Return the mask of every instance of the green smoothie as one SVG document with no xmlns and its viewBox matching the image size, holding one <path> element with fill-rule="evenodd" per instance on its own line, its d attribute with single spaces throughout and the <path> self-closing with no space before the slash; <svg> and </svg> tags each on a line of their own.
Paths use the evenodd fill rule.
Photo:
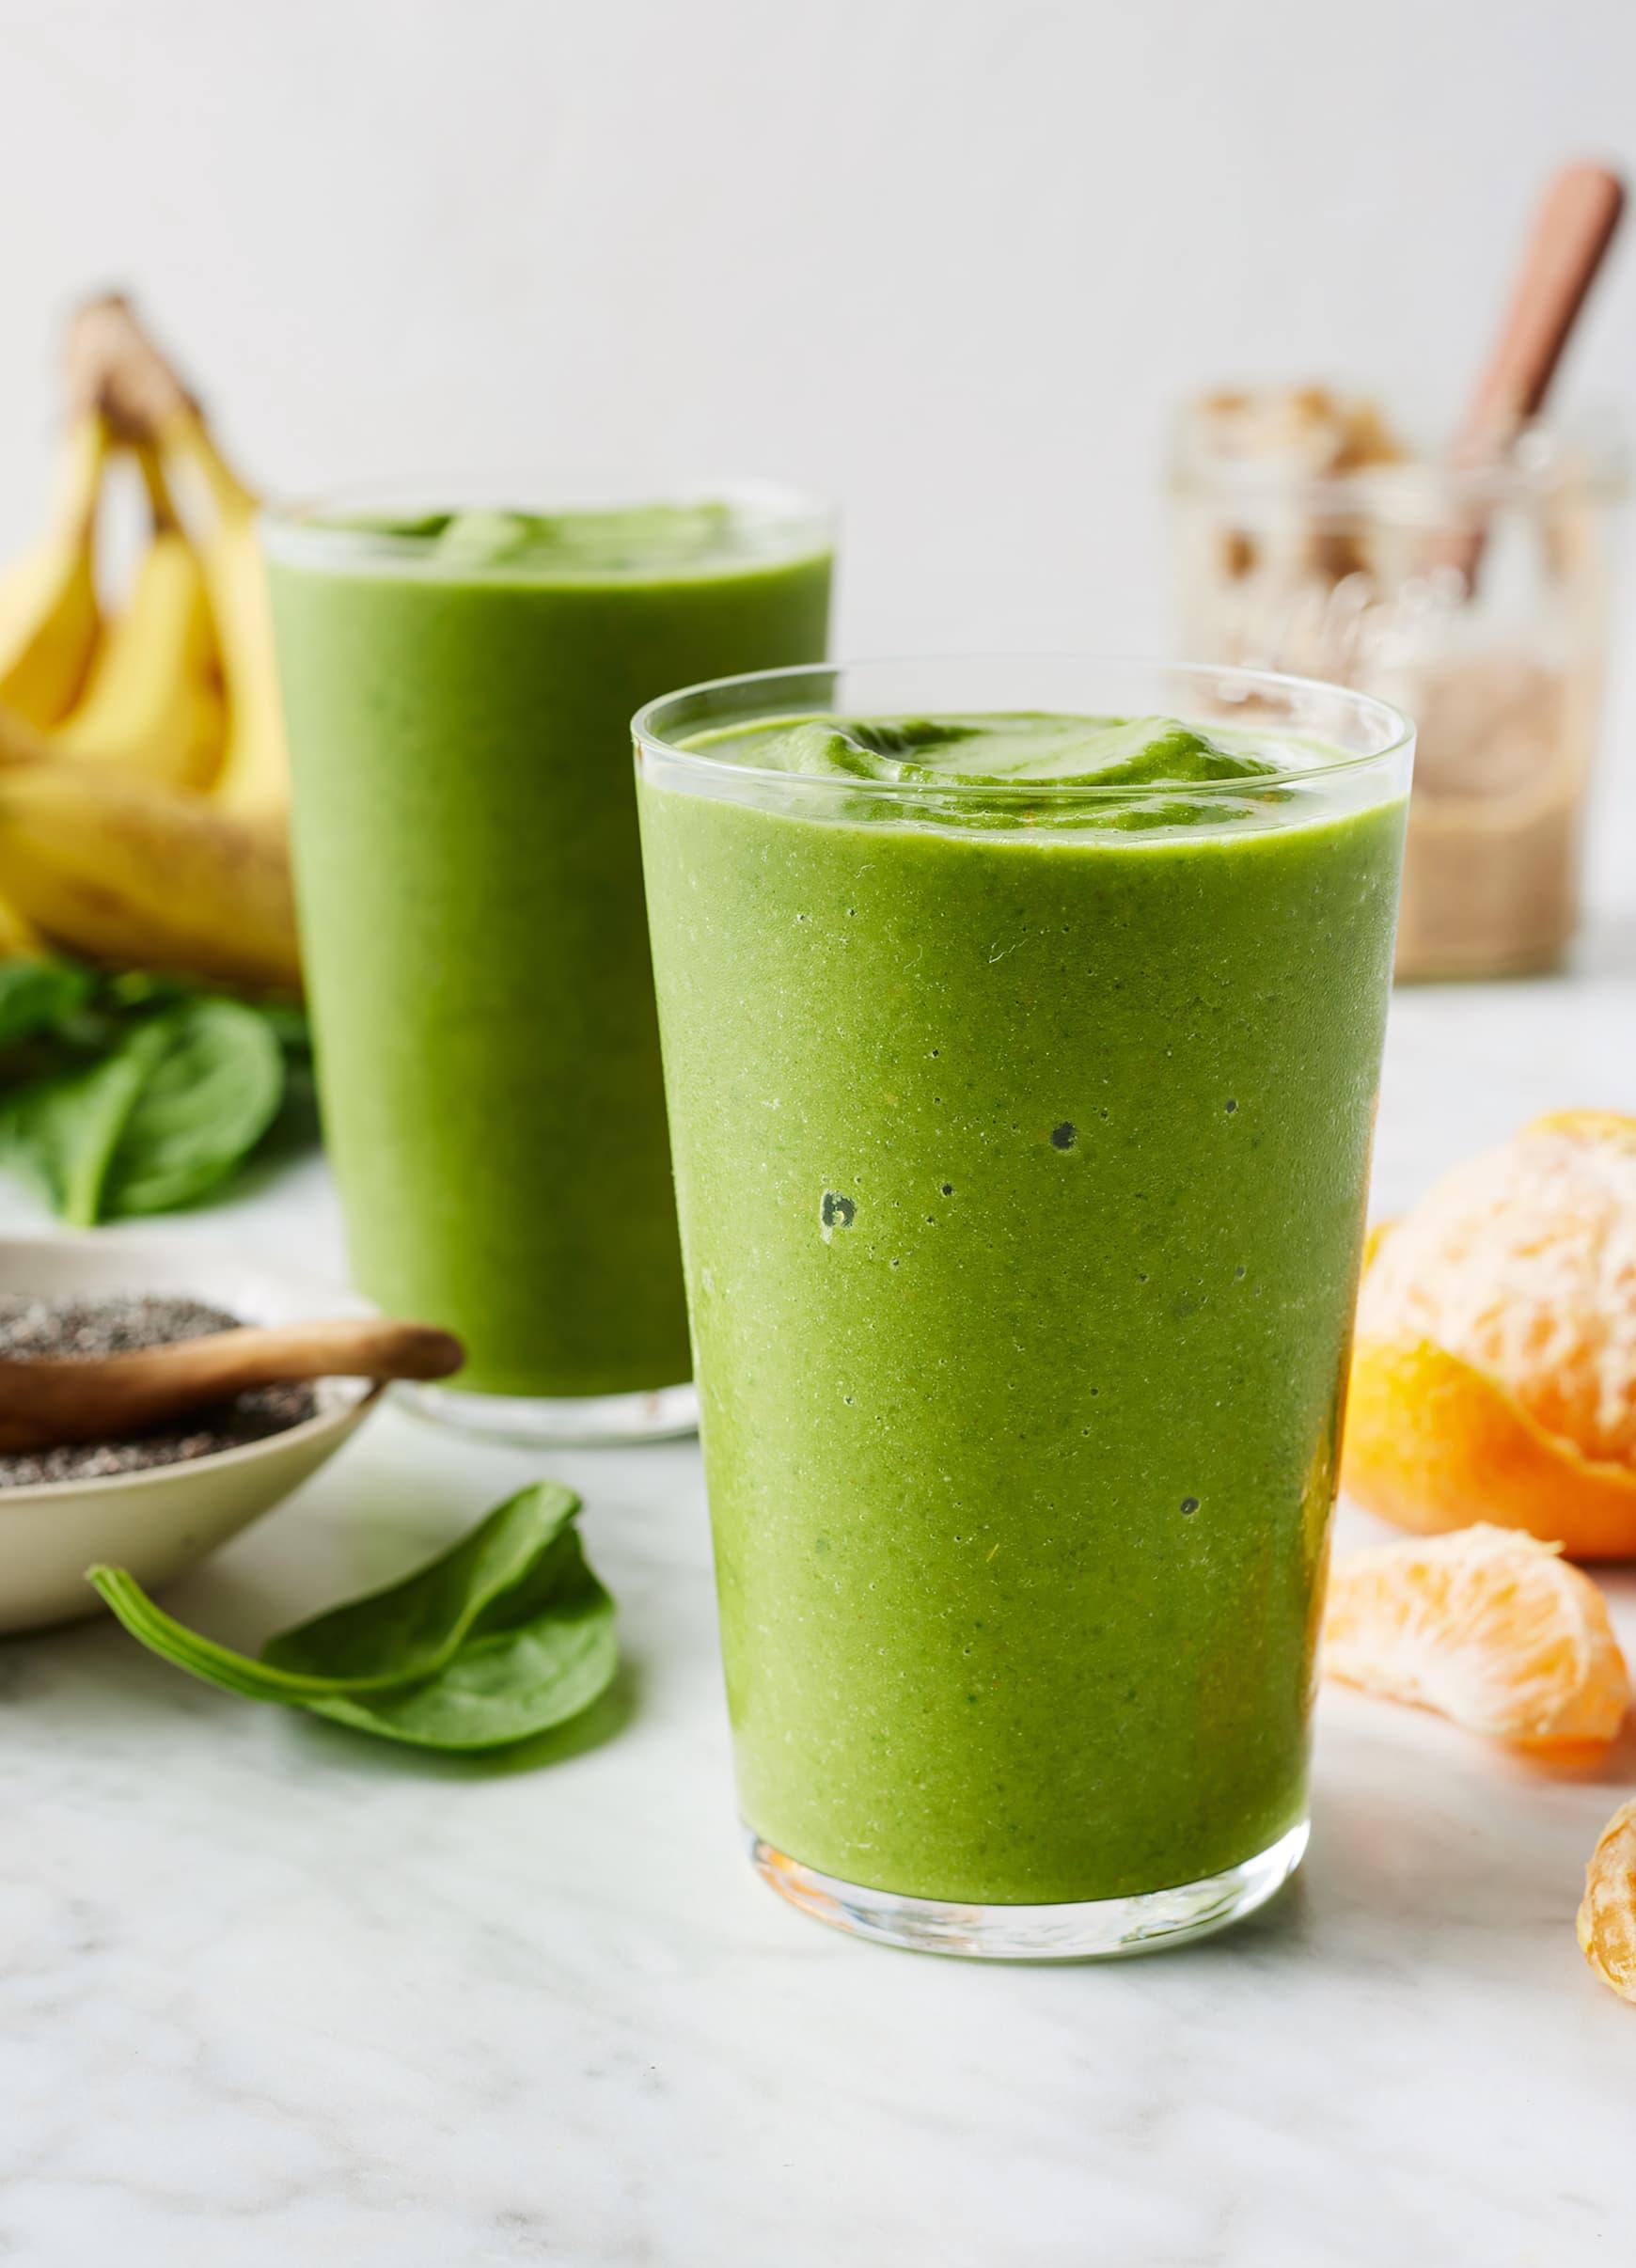
<svg viewBox="0 0 1636 2268">
<path fill-rule="evenodd" d="M 1408 758 L 1344 764 L 1335 749 L 1251 729 L 1020 713 L 774 717 L 641 748 L 644 847 L 742 1811 L 772 1850 L 843 1882 L 937 1900 L 1005 1905 L 1103 1900 L 1201 1881 L 1262 1854 L 1305 1819 L 1310 1686 L 1394 926 Z"/>
<path fill-rule="evenodd" d="M 824 648 L 830 564 L 822 515 L 749 491 L 740 500 L 556 515 L 487 512 L 275 522 L 269 537 L 275 623 L 294 775 L 296 873 L 325 1127 L 359 1287 L 386 1310 L 454 1330 L 470 1350 L 459 1388 L 501 1396 L 600 1398 L 686 1380 L 689 1362 L 629 759 L 632 708 L 672 684 L 816 657 Z"/>
</svg>

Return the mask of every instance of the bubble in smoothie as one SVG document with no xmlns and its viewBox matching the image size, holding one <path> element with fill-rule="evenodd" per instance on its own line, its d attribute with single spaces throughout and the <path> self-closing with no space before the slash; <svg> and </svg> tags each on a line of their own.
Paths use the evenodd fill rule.
<svg viewBox="0 0 1636 2268">
<path fill-rule="evenodd" d="M 857 1205 L 854 1199 L 840 1193 L 826 1190 L 823 1194 L 820 1210 L 821 1227 L 826 1242 L 836 1228 L 849 1229 L 856 1220 Z"/>
</svg>

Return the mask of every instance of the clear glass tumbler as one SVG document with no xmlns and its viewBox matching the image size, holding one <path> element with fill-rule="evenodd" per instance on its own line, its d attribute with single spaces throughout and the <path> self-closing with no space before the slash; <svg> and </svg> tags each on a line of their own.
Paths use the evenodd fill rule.
<svg viewBox="0 0 1636 2268">
<path fill-rule="evenodd" d="M 1419 740 L 1396 959 L 1403 978 L 1485 978 L 1556 968 L 1579 925 L 1583 821 L 1600 734 L 1614 516 L 1627 490 L 1624 452 L 1608 429 L 1534 427 L 1496 467 L 1457 467 L 1405 449 L 1378 421 L 1321 388 L 1214 398 L 1179 422 L 1170 467 L 1180 651 L 1235 664 L 1306 672 L 1376 693 L 1414 716 Z"/>
<path fill-rule="evenodd" d="M 665 685 L 701 672 L 812 659 L 824 654 L 831 560 L 829 515 L 806 498 L 765 487 L 612 496 L 605 484 L 539 494 L 519 483 L 480 496 L 435 487 L 354 498 L 273 518 L 266 530 L 275 624 L 293 774 L 297 892 L 325 1131 L 358 1286 L 385 1309 L 458 1332 L 469 1360 L 448 1386 L 408 1390 L 426 1413 L 484 1431 L 540 1441 L 624 1441 L 692 1429 L 695 1410 L 629 758 L 630 712 Z"/>
<path fill-rule="evenodd" d="M 636 718 L 643 850 L 741 1806 L 757 1867 L 790 1900 L 846 1929 L 898 1945 L 989 1957 L 1064 1959 L 1116 1952 L 1221 1926 L 1271 1897 L 1305 1847 L 1309 1701 L 1395 920 L 1412 729 L 1380 701 L 1288 679 L 1085 659 L 967 659 L 842 665 L 730 680 L 659 700 Z M 1175 717 L 1270 752 L 1270 772 L 1155 785 L 1139 759 L 1105 784 L 953 777 L 916 752 L 993 716 Z M 772 764 L 761 730 L 813 719 Z"/>
</svg>

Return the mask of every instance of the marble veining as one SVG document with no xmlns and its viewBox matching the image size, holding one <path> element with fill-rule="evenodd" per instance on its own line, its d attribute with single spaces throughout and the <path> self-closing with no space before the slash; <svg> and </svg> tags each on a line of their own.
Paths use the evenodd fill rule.
<svg viewBox="0 0 1636 2268">
<path fill-rule="evenodd" d="M 1159 1959 L 1069 1971 L 968 1967 L 855 1945 L 784 1910 L 748 1873 L 734 1833 L 700 1471 L 690 1445 L 546 1460 L 587 1496 L 587 1541 L 620 1600 L 628 1673 L 593 1725 L 562 1738 L 548 1770 L 468 1769 L 415 1758 L 187 1683 L 105 1625 L 0 1645 L 0 2264 L 31 2268 L 474 2268 L 527 2260 L 575 2268 L 1084 2268 L 1593 2267 L 1636 2251 L 1636 2012 L 1596 1985 L 1572 1940 L 1582 1865 L 1603 1819 L 1636 1784 L 1636 1738 L 1592 1775 L 1552 1776 L 1427 1719 L 1330 1688 L 1321 1705 L 1314 1844 L 1303 1877 L 1272 1910 L 1233 1935 Z M 1396 1208 L 1444 1165 L 1537 1110 L 1576 1101 L 1636 1109 L 1636 978 L 1596 957 L 1573 982 L 1398 997 L 1377 1155 L 1377 1207 Z M 542 1466 L 529 1454 L 465 1443 L 388 1410 L 296 1500 L 198 1570 L 171 1595 L 182 1615 L 240 1643 L 407 1566 Z M 335 1266 L 335 1206 L 318 1167 L 165 1230 Z M 1636 1576 L 1612 1583 L 1624 1637 L 1636 1649 Z M 36 1232 L 39 1219 L 6 1187 L 0 1226 Z M 1347 1515 L 1342 1545 L 1374 1532 Z"/>
</svg>

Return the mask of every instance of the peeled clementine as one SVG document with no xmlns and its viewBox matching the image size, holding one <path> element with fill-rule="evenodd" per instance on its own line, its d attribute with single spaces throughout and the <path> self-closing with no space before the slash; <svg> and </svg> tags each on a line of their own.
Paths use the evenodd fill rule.
<svg viewBox="0 0 1636 2268">
<path fill-rule="evenodd" d="M 1578 1940 L 1589 1963 L 1605 1983 L 1627 1999 L 1636 2001 L 1636 1800 L 1624 1803 L 1605 1827 L 1586 1871 L 1586 1889 L 1577 1918 Z"/>
<path fill-rule="evenodd" d="M 1605 1742 L 1616 1737 L 1631 1698 L 1628 1671 L 1599 1589 L 1553 1547 L 1510 1530 L 1482 1523 L 1451 1535 L 1372 1549 L 1337 1563 L 1329 1581 L 1321 1657 L 1325 1674 L 1374 1693 L 1436 1710 L 1477 1733 L 1525 1744 Z"/>
<path fill-rule="evenodd" d="M 1433 1534 L 1484 1520 L 1523 1530 L 1583 1558 L 1636 1557 L 1636 1119 L 1583 1110 L 1539 1119 L 1509 1142 L 1454 1170 L 1404 1219 L 1373 1236 L 1359 1305 L 1342 1482 L 1357 1502 L 1406 1529 Z"/>
</svg>

